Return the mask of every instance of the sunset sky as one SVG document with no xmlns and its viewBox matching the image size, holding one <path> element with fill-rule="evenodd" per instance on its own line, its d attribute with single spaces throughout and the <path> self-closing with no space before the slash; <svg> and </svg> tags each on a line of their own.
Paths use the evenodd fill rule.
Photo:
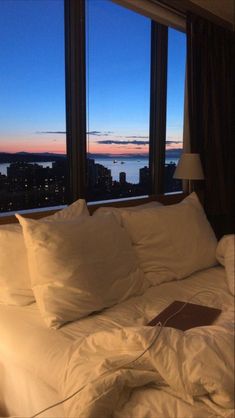
<svg viewBox="0 0 235 418">
<path fill-rule="evenodd" d="M 63 0 L 0 0 L 0 7 L 0 132 L 0 152 L 44 152 L 65 153 L 65 106 Z M 149 109 L 150 59 L 150 20 L 105 0 L 89 0 L 87 11 L 87 109 L 88 151 L 93 153 L 126 154 L 142 154 L 148 152 Z M 185 35 L 172 29 L 169 32 L 169 52 L 167 123 L 167 148 L 178 148 L 182 138 L 183 108 L 183 94 L 185 70 Z"/>
</svg>

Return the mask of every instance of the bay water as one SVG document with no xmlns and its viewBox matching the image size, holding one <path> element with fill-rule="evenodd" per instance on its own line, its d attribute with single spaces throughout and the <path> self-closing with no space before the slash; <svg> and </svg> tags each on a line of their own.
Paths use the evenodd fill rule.
<svg viewBox="0 0 235 418">
<path fill-rule="evenodd" d="M 149 159 L 146 157 L 135 158 L 127 157 L 109 157 L 107 158 L 95 158 L 95 163 L 98 163 L 111 170 L 111 174 L 114 181 L 119 181 L 119 176 L 120 172 L 126 172 L 126 181 L 130 183 L 135 184 L 139 183 L 139 170 L 144 167 L 149 167 Z M 10 163 L 2 163 L 0 166 L 0 174 L 7 175 L 7 169 L 10 165 Z M 52 168 L 52 161 L 50 162 L 35 162 L 45 168 L 46 167 Z M 172 158 L 170 159 L 166 159 L 166 164 L 169 164 L 171 162 L 177 164 L 179 158 Z"/>
</svg>

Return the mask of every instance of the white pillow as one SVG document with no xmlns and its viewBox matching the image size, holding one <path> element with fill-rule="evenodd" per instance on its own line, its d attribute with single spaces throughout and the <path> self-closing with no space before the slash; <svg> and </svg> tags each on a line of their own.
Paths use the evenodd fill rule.
<svg viewBox="0 0 235 418">
<path fill-rule="evenodd" d="M 216 256 L 218 261 L 225 267 L 227 284 L 231 294 L 235 296 L 235 236 L 234 234 L 230 234 L 228 235 L 224 235 L 219 242 L 216 251 Z"/>
<path fill-rule="evenodd" d="M 17 305 L 27 305 L 35 301 L 31 286 L 26 249 L 23 237 L 21 225 L 16 224 L 8 224 L 0 227 L 0 304 Z M 79 216 L 90 216 L 84 200 L 78 200 L 71 205 L 46 218 L 47 222 L 55 220 L 62 221 L 66 219 L 75 219 Z"/>
<path fill-rule="evenodd" d="M 112 213 L 115 217 L 119 224 L 122 225 L 122 215 L 123 211 L 139 211 L 148 208 L 153 208 L 161 206 L 163 206 L 160 202 L 154 201 L 152 201 L 147 203 L 135 206 L 125 207 L 101 207 L 96 210 L 93 215 L 94 216 L 95 216 L 106 213 Z"/>
<path fill-rule="evenodd" d="M 195 193 L 193 193 L 178 204 L 143 210 L 138 212 L 131 212 L 123 211 L 122 218 L 124 227 L 128 232 L 139 257 L 140 265 L 145 274 L 152 285 L 167 281 L 174 279 L 181 279 L 199 270 L 211 267 L 216 264 L 216 258 L 215 254 L 216 250 L 217 242 L 215 235 L 207 219 L 203 209 Z"/>
<path fill-rule="evenodd" d="M 28 266 L 27 259 L 27 255 L 22 232 L 20 225 L 7 225 L 0 226 L 0 304 L 17 305 L 27 305 L 31 303 L 35 300 L 31 287 Z"/>
<path fill-rule="evenodd" d="M 143 273 L 139 268 L 136 255 L 133 249 L 129 238 L 123 228 L 118 225 L 113 215 L 106 215 L 95 218 L 91 217 L 82 220 L 62 222 L 47 222 L 31 220 L 16 215 L 22 225 L 29 258 L 32 286 L 40 311 L 48 327 L 57 328 L 67 322 L 75 320 L 114 304 L 129 297 L 143 292 L 146 287 L 143 278 Z"/>
<path fill-rule="evenodd" d="M 83 199 L 79 199 L 68 206 L 67 206 L 61 210 L 58 211 L 52 215 L 47 217 L 41 218 L 41 219 L 49 221 L 53 221 L 56 220 L 60 221 L 77 219 L 77 217 L 82 216 L 90 216 L 87 206 L 86 201 Z"/>
</svg>

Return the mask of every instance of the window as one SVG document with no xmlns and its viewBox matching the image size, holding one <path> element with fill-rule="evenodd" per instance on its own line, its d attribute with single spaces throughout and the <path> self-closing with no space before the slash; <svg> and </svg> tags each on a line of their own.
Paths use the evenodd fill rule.
<svg viewBox="0 0 235 418">
<path fill-rule="evenodd" d="M 87 200 L 92 201 L 129 197 L 149 194 L 149 114 L 150 92 L 150 60 L 151 20 L 106 0 L 87 0 L 86 5 L 86 64 L 87 118 L 87 165 L 88 177 Z"/>
<path fill-rule="evenodd" d="M 0 1 L 0 90 L 0 212 L 4 212 L 62 205 L 82 197 L 94 201 L 123 198 L 182 190 L 181 182 L 173 179 L 173 173 L 182 148 L 183 130 L 186 35 L 108 0 L 40 0 Z"/>
<path fill-rule="evenodd" d="M 157 33 L 155 38 L 151 35 L 151 20 L 106 0 L 86 1 L 86 77 L 87 99 L 87 165 L 88 179 L 86 196 L 89 201 L 144 195 L 154 192 L 163 193 L 182 191 L 182 182 L 173 178 L 175 168 L 182 150 L 183 130 L 186 39 L 185 33 L 154 23 L 152 30 Z M 150 104 L 151 90 L 155 89 L 156 82 L 157 88 L 154 94 L 161 98 L 154 98 Z M 154 116 L 156 120 L 149 127 L 149 120 Z M 154 184 L 154 177 L 158 178 L 157 184 Z M 153 80 L 150 87 L 150 72 Z M 158 65 L 166 67 L 159 70 Z M 149 150 L 149 142 L 153 143 Z M 164 88 L 164 74 L 166 72 Z M 154 155 L 149 155 L 149 151 Z"/>
<path fill-rule="evenodd" d="M 180 156 L 182 152 L 183 144 L 183 132 L 184 110 L 184 97 L 186 54 L 186 34 L 169 27 L 168 32 L 168 66 L 167 89 L 167 112 L 166 135 L 165 169 L 164 184 L 164 192 L 173 192 L 182 190 L 182 182 L 179 180 L 173 179 L 173 175 Z"/>
<path fill-rule="evenodd" d="M 0 1 L 0 92 L 0 201 L 0 212 L 15 211 L 21 209 L 28 209 L 65 204 L 67 200 L 66 193 L 66 145 L 65 122 L 65 92 L 64 69 L 64 5 L 63 0 L 46 0 L 42 1 L 26 0 L 15 0 L 11 1 Z"/>
</svg>

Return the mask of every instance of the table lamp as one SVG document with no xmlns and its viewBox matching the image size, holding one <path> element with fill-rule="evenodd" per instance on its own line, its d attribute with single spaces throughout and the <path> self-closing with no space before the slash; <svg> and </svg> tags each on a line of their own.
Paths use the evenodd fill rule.
<svg viewBox="0 0 235 418">
<path fill-rule="evenodd" d="M 178 162 L 178 164 L 174 173 L 173 178 L 177 179 L 188 180 L 188 188 L 190 194 L 193 190 L 193 185 L 192 181 L 195 180 L 203 180 L 204 176 L 200 158 L 200 155 L 196 153 L 183 153 L 180 158 Z"/>
</svg>

